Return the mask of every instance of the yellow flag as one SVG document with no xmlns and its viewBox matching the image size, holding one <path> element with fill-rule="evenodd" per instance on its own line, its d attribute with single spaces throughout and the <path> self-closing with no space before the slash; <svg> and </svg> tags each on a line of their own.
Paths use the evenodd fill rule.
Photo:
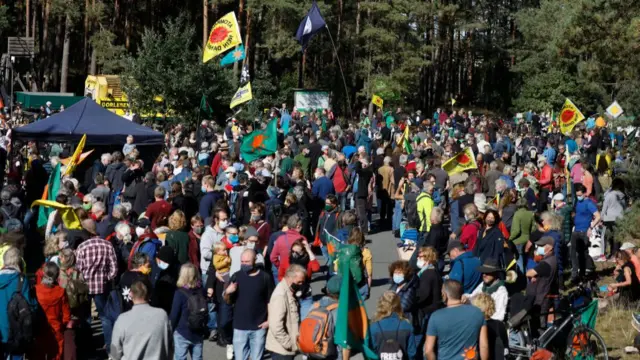
<svg viewBox="0 0 640 360">
<path fill-rule="evenodd" d="M 382 109 L 384 101 L 380 96 L 373 94 L 371 101 L 371 102 L 379 108 Z"/>
<path fill-rule="evenodd" d="M 238 23 L 234 12 L 230 12 L 221 18 L 214 24 L 204 49 L 203 58 L 203 64 L 220 54 L 242 43 L 241 35 L 239 29 Z"/>
<path fill-rule="evenodd" d="M 83 162 L 89 155 L 93 153 L 95 149 L 93 149 L 86 152 L 83 152 L 80 156 L 78 161 L 76 164 L 76 166 Z M 73 157 L 69 157 L 69 158 L 62 159 L 61 158 L 60 163 L 65 166 L 69 164 Z"/>
<path fill-rule="evenodd" d="M 559 115 L 558 119 L 560 126 L 560 130 L 563 134 L 568 135 L 576 125 L 585 118 L 578 108 L 567 98 L 563 107 Z"/>
<path fill-rule="evenodd" d="M 464 150 L 458 153 L 446 162 L 442 164 L 442 168 L 450 175 L 472 169 L 477 169 L 477 165 L 475 157 L 472 149 L 468 147 Z"/>
<path fill-rule="evenodd" d="M 239 105 L 253 99 L 252 95 L 252 91 L 250 82 L 245 85 L 239 88 L 238 89 L 235 94 L 232 98 L 230 104 L 230 108 L 232 109 L 238 105 Z"/>
<path fill-rule="evenodd" d="M 453 98 L 451 98 L 451 104 L 453 107 L 456 103 L 456 100 Z"/>
<path fill-rule="evenodd" d="M 49 200 L 44 200 L 40 199 L 34 201 L 31 205 L 31 207 L 37 206 L 50 207 L 55 209 L 61 214 L 61 218 L 64 225 L 66 229 L 72 230 L 77 229 L 81 229 L 81 223 L 77 215 L 71 206 L 62 204 L 55 201 Z"/>
<path fill-rule="evenodd" d="M 63 176 L 70 175 L 75 169 L 75 167 L 84 159 L 81 159 L 82 153 L 82 149 L 83 151 L 86 141 L 86 134 L 84 134 L 76 148 L 68 163 L 64 173 Z"/>
</svg>

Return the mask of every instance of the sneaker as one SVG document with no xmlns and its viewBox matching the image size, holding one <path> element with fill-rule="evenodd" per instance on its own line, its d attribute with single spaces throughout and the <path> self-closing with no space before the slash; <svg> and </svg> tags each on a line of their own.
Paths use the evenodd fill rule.
<svg viewBox="0 0 640 360">
<path fill-rule="evenodd" d="M 218 333 L 216 329 L 212 330 L 208 339 L 208 341 L 215 342 L 218 340 Z"/>
<path fill-rule="evenodd" d="M 226 348 L 226 357 L 228 360 L 232 360 L 234 355 L 233 346 L 234 345 L 227 345 Z"/>
</svg>

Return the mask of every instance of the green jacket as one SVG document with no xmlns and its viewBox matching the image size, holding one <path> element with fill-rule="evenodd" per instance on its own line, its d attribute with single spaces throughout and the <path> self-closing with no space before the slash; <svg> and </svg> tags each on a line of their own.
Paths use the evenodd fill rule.
<svg viewBox="0 0 640 360">
<path fill-rule="evenodd" d="M 293 160 L 296 162 L 300 163 L 305 175 L 305 177 L 309 175 L 310 158 L 305 155 L 304 153 L 299 153 L 301 154 L 296 155 Z"/>
<path fill-rule="evenodd" d="M 514 244 L 519 245 L 525 244 L 529 240 L 531 232 L 535 231 L 536 227 L 534 213 L 524 208 L 519 208 L 515 213 L 513 218 L 509 240 L 513 242 Z"/>
<path fill-rule="evenodd" d="M 430 230 L 431 225 L 430 216 L 435 204 L 432 199 L 431 195 L 425 192 L 421 192 L 418 196 L 416 201 L 417 203 L 417 210 L 420 221 L 419 231 L 426 232 Z"/>
<path fill-rule="evenodd" d="M 570 242 L 572 229 L 573 225 L 572 224 L 572 218 L 571 214 L 573 209 L 568 205 L 566 204 L 560 208 L 555 210 L 556 215 L 560 216 L 562 219 L 562 227 L 561 232 L 563 236 L 563 240 L 565 244 Z"/>
<path fill-rule="evenodd" d="M 165 244 L 173 249 L 178 260 L 180 264 L 184 264 L 189 262 L 189 255 L 188 251 L 190 239 L 188 233 L 183 231 L 170 231 L 166 233 Z"/>
</svg>

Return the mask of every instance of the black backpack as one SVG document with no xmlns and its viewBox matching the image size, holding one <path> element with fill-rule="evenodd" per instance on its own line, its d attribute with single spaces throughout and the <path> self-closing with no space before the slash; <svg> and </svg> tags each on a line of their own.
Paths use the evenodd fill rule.
<svg viewBox="0 0 640 360">
<path fill-rule="evenodd" d="M 25 352 L 27 348 L 34 341 L 35 319 L 35 315 L 29 305 L 22 292 L 24 277 L 20 274 L 17 288 L 10 300 L 7 307 L 9 327 L 9 334 L 6 349 L 13 353 L 21 353 Z"/>
<path fill-rule="evenodd" d="M 404 207 L 404 212 L 408 223 L 410 227 L 415 228 L 420 228 L 420 221 L 417 209 L 417 199 L 418 193 L 409 193 L 405 196 Z"/>
<path fill-rule="evenodd" d="M 284 212 L 284 208 L 282 203 L 278 200 L 274 201 L 267 202 L 266 210 L 267 214 L 266 219 L 268 224 L 270 225 L 271 229 L 276 229 L 280 227 L 280 221 Z"/>
<path fill-rule="evenodd" d="M 188 325 L 190 330 L 198 333 L 202 333 L 208 329 L 209 314 L 207 301 L 203 294 L 199 291 L 193 293 L 181 290 L 188 300 L 188 308 L 189 312 L 188 321 Z"/>
<path fill-rule="evenodd" d="M 378 325 L 382 338 L 378 349 L 378 353 L 379 359 L 384 360 L 404 360 L 404 352 L 398 341 L 398 334 L 401 321 L 399 321 L 398 326 L 396 330 L 394 338 L 385 338 L 381 327 L 378 321 Z"/>
</svg>

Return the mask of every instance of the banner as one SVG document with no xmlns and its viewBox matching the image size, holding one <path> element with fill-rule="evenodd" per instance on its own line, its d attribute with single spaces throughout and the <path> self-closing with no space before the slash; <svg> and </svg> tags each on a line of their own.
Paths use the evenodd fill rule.
<svg viewBox="0 0 640 360">
<path fill-rule="evenodd" d="M 570 133 L 577 124 L 585 118 L 578 108 L 567 98 L 563 107 L 559 115 L 560 131 L 566 135 Z"/>
<path fill-rule="evenodd" d="M 240 46 L 228 53 L 221 59 L 220 64 L 221 67 L 240 61 L 244 60 L 246 56 L 244 45 L 241 44 Z"/>
<path fill-rule="evenodd" d="M 381 97 L 374 94 L 373 95 L 371 100 L 371 104 L 372 103 L 377 106 L 377 107 L 381 109 L 383 108 L 383 104 L 384 102 L 382 98 Z"/>
<path fill-rule="evenodd" d="M 35 200 L 31 205 L 31 207 L 38 206 L 41 208 L 45 207 L 57 210 L 66 229 L 70 230 L 81 229 L 81 222 L 78 217 L 72 206 L 59 203 L 55 201 L 51 200 Z"/>
<path fill-rule="evenodd" d="M 47 185 L 45 186 L 41 200 L 47 200 L 54 201 L 58 194 L 59 190 L 61 186 L 61 165 L 59 162 L 52 171 L 49 177 Z M 48 219 L 53 209 L 44 206 L 40 206 L 38 212 L 37 227 L 40 228 L 45 227 L 48 221 Z"/>
<path fill-rule="evenodd" d="M 203 63 L 207 62 L 218 55 L 242 43 L 241 35 L 239 29 L 236 17 L 234 12 L 230 12 L 218 20 L 213 26 L 203 53 Z"/>
<path fill-rule="evenodd" d="M 230 104 L 230 108 L 232 109 L 237 106 L 246 102 L 253 99 L 252 94 L 251 84 L 250 82 L 245 85 L 240 87 L 236 92 L 232 98 Z"/>
<path fill-rule="evenodd" d="M 249 163 L 261 157 L 274 154 L 277 150 L 277 118 L 272 119 L 264 130 L 255 130 L 243 138 L 240 148 L 240 152 L 243 160 Z"/>
<path fill-rule="evenodd" d="M 450 175 L 472 169 L 477 169 L 477 165 L 473 150 L 469 147 L 464 150 L 458 153 L 452 158 L 442 164 L 442 168 Z"/>
</svg>

